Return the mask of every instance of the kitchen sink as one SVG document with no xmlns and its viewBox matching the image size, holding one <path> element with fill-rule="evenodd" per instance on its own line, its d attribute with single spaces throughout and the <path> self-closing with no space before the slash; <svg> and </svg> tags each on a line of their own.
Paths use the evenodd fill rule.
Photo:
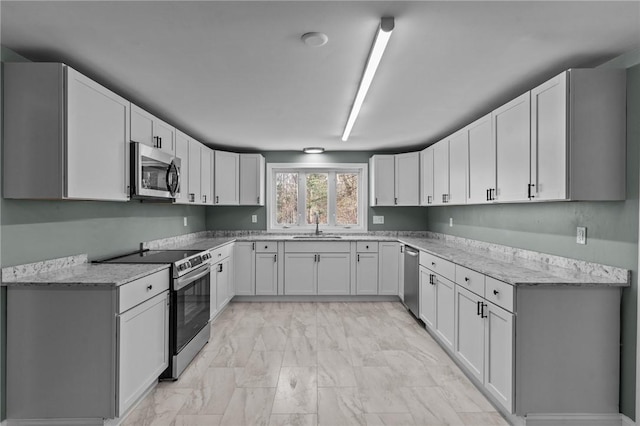
<svg viewBox="0 0 640 426">
<path fill-rule="evenodd" d="M 312 234 L 310 235 L 297 235 L 292 237 L 295 239 L 340 239 L 344 238 L 342 236 L 330 235 L 318 235 Z"/>
</svg>

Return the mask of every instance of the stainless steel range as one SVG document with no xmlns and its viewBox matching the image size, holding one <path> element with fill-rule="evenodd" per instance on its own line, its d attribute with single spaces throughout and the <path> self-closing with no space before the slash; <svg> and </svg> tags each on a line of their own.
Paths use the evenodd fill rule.
<svg viewBox="0 0 640 426">
<path fill-rule="evenodd" d="M 172 280 L 170 290 L 169 363 L 168 367 L 159 377 L 163 380 L 176 380 L 197 354 L 208 341 L 210 333 L 209 319 L 210 315 L 210 262 L 211 254 L 207 251 L 193 250 L 146 250 L 105 260 L 106 263 L 137 263 L 170 264 Z"/>
</svg>

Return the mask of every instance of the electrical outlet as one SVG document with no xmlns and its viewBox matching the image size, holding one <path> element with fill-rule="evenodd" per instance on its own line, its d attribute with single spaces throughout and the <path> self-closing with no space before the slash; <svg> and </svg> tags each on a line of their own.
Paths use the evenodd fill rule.
<svg viewBox="0 0 640 426">
<path fill-rule="evenodd" d="M 252 223 L 257 223 L 257 215 L 253 214 L 255 215 L 252 215 L 251 219 Z"/>
<path fill-rule="evenodd" d="M 187 221 L 187 217 L 183 217 L 183 224 L 185 227 L 189 225 L 186 224 L 188 223 Z"/>
<path fill-rule="evenodd" d="M 579 244 L 585 245 L 586 243 L 586 234 L 587 230 L 586 227 L 577 227 L 577 232 L 576 243 Z"/>
<path fill-rule="evenodd" d="M 374 214 L 373 219 L 373 224 L 384 224 L 384 216 L 375 216 Z"/>
<path fill-rule="evenodd" d="M 453 218 L 450 218 L 449 221 L 449 226 L 452 227 L 453 227 Z"/>
</svg>

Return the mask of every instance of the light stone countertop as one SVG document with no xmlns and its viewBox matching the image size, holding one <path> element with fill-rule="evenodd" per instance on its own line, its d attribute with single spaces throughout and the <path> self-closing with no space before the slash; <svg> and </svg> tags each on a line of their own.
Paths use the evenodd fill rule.
<svg viewBox="0 0 640 426">
<path fill-rule="evenodd" d="M 178 242 L 162 248 L 185 249 L 212 249 L 234 241 L 342 241 L 346 242 L 357 241 L 398 241 L 475 271 L 516 286 L 589 286 L 626 287 L 630 285 L 630 278 L 628 270 L 582 261 L 502 246 L 461 239 L 455 242 L 434 238 L 420 238 L 404 236 L 390 236 L 361 234 L 343 235 L 338 239 L 316 237 L 296 238 L 290 234 L 261 234 L 259 235 L 249 235 L 207 238 L 198 238 L 186 244 Z"/>
<path fill-rule="evenodd" d="M 41 272 L 29 275 L 8 277 L 3 281 L 3 285 L 10 287 L 25 286 L 86 286 L 95 287 L 99 286 L 116 287 L 165 269 L 169 268 L 169 265 L 147 264 L 101 264 L 84 263 L 77 265 L 50 271 Z"/>
</svg>

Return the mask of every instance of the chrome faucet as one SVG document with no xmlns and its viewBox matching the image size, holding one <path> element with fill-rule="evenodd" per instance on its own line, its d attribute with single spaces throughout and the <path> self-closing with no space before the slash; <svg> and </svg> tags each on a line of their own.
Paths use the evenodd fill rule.
<svg viewBox="0 0 640 426">
<path fill-rule="evenodd" d="M 315 218 L 315 225 L 316 223 L 315 235 L 319 235 L 323 232 L 319 230 L 319 215 L 317 212 L 314 214 Z"/>
</svg>

